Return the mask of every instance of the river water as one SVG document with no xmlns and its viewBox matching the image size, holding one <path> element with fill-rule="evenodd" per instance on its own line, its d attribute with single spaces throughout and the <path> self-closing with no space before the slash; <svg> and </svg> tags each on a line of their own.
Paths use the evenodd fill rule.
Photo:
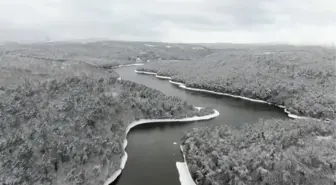
<svg viewBox="0 0 336 185">
<path fill-rule="evenodd" d="M 177 161 L 183 161 L 180 151 L 180 141 L 185 133 L 197 127 L 203 127 L 209 125 L 220 125 L 225 124 L 240 128 L 239 127 L 246 123 L 252 124 L 256 122 L 260 119 L 268 119 L 272 118 L 289 119 L 282 109 L 268 105 L 222 96 L 213 95 L 197 92 L 188 91 L 180 88 L 175 85 L 169 83 L 168 80 L 162 80 L 150 75 L 143 75 L 135 73 L 136 66 L 132 67 L 122 67 L 115 70 L 123 79 L 129 80 L 159 90 L 167 95 L 176 96 L 195 106 L 207 107 L 211 107 L 219 111 L 220 115 L 213 120 L 187 123 L 163 123 L 143 125 L 138 126 L 132 129 L 128 136 L 128 145 L 126 149 L 128 156 L 128 160 L 124 169 L 121 175 L 112 185 L 180 185 L 179 176 L 176 166 Z"/>
</svg>

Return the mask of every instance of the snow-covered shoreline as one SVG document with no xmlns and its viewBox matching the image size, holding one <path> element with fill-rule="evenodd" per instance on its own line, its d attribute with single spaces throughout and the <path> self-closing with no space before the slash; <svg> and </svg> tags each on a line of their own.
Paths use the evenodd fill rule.
<svg viewBox="0 0 336 185">
<path fill-rule="evenodd" d="M 195 121 L 208 120 L 212 119 L 216 117 L 220 114 L 217 110 L 213 109 L 214 112 L 211 114 L 203 116 L 196 116 L 178 119 L 142 119 L 132 122 L 126 129 L 126 137 L 127 137 L 128 132 L 133 128 L 137 126 L 142 124 L 153 123 L 175 122 L 186 122 Z M 126 151 L 127 143 L 127 138 L 123 141 L 124 154 L 122 158 L 121 157 L 120 169 L 115 172 L 105 181 L 104 185 L 108 185 L 115 181 L 121 173 L 122 171 L 125 167 L 127 160 L 128 156 Z M 203 108 L 200 107 L 194 107 L 199 110 Z"/>
<path fill-rule="evenodd" d="M 300 116 L 290 113 L 286 108 L 284 108 L 284 112 L 287 113 L 288 117 L 295 119 L 306 119 L 319 120 L 319 119 L 314 118 L 310 117 Z"/>
<path fill-rule="evenodd" d="M 114 69 L 122 67 L 126 67 L 135 66 L 140 66 L 145 64 L 143 63 L 131 63 L 133 64 L 128 64 L 120 65 L 112 67 L 112 69 Z"/>
<path fill-rule="evenodd" d="M 120 65 L 117 67 L 123 67 L 136 66 L 140 66 L 145 64 L 143 63 L 134 63 L 132 64 Z"/>
<path fill-rule="evenodd" d="M 209 90 L 196 88 L 188 87 L 184 84 L 179 82 L 172 81 L 172 78 L 167 76 L 161 76 L 156 74 L 158 73 L 142 71 L 135 70 L 135 72 L 139 74 L 154 75 L 158 78 L 163 79 L 169 80 L 170 83 L 177 85 L 181 88 L 186 89 L 192 91 L 203 92 L 218 95 L 228 96 L 230 97 L 237 98 L 253 102 L 266 104 L 271 105 L 273 105 L 280 108 L 284 110 L 288 117 L 295 119 L 313 119 L 317 120 L 319 119 L 309 117 L 301 116 L 296 115 L 291 113 L 287 110 L 285 106 L 281 105 L 275 105 L 269 102 L 262 100 L 254 99 L 246 97 L 236 95 L 225 93 L 218 92 Z"/>
<path fill-rule="evenodd" d="M 287 110 L 285 106 L 281 105 L 275 105 L 271 103 L 261 100 L 254 99 L 246 97 L 234 95 L 231 94 L 218 92 L 204 89 L 193 88 L 189 87 L 182 83 L 173 81 L 171 77 L 167 76 L 161 76 L 156 74 L 158 73 L 142 71 L 135 70 L 135 72 L 140 74 L 155 75 L 157 78 L 169 80 L 169 82 L 180 87 L 181 88 L 193 91 L 204 92 L 212 94 L 228 96 L 232 97 L 246 100 L 259 103 L 262 103 L 275 106 L 280 108 L 284 110 L 288 117 L 295 119 L 310 119 L 317 120 L 319 119 L 308 117 L 300 116 L 293 114 Z M 176 166 L 179 173 L 179 177 L 181 184 L 182 185 L 195 185 L 197 184 L 192 177 L 190 172 L 182 146 L 180 146 L 182 154 L 183 154 L 184 162 L 176 162 Z M 328 138 L 317 138 L 320 139 L 330 139 Z"/>
<path fill-rule="evenodd" d="M 180 145 L 180 149 L 182 153 L 184 161 L 185 162 L 176 162 L 176 166 L 178 170 L 180 177 L 179 175 L 179 179 L 181 183 L 181 185 L 196 185 L 196 184 L 192 177 L 188 166 L 186 160 L 185 153 L 183 151 L 182 145 Z"/>
</svg>

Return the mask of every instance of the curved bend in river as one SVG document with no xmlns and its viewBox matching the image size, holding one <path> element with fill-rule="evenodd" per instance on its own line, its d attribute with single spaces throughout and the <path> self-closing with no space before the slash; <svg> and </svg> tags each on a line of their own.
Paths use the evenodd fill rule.
<svg viewBox="0 0 336 185">
<path fill-rule="evenodd" d="M 2 138 L 0 145 L 0 183 L 5 184 L 102 184 L 112 175 L 116 173 L 125 162 L 123 160 L 126 134 L 132 125 L 128 125 L 135 120 L 148 119 L 160 119 L 190 121 L 182 118 L 197 116 L 201 119 L 208 118 L 203 116 L 213 113 L 212 109 L 206 109 L 198 110 L 184 101 L 176 97 L 170 97 L 154 89 L 125 80 L 117 80 L 117 77 L 110 77 L 106 74 L 97 79 L 85 76 L 74 76 L 38 82 L 28 81 L 17 85 L 2 87 L 0 91 L 1 95 L 0 102 L 0 134 Z"/>
<path fill-rule="evenodd" d="M 176 96 L 196 106 L 209 107 L 213 108 L 219 111 L 220 115 L 215 119 L 207 121 L 194 122 L 181 124 L 176 123 L 157 124 L 141 125 L 134 128 L 128 135 L 128 141 L 127 152 L 129 157 L 126 165 L 119 179 L 113 184 L 128 185 L 154 185 L 161 184 L 165 185 L 180 184 L 180 177 L 176 167 L 176 162 L 183 162 L 184 160 L 180 150 L 181 138 L 185 137 L 187 132 L 191 131 L 195 128 L 203 128 L 204 126 L 221 125 L 228 125 L 240 128 L 246 123 L 255 123 L 261 118 L 265 119 L 272 118 L 288 119 L 285 113 L 280 109 L 267 105 L 229 98 L 221 96 L 217 96 L 196 92 L 186 91 L 177 87 L 176 85 L 171 84 L 166 80 L 160 80 L 152 76 L 135 74 L 136 67 L 128 67 L 126 68 L 119 68 L 115 71 L 120 75 L 122 79 L 130 80 L 143 85 L 160 90 L 165 94 L 171 96 Z"/>
<path fill-rule="evenodd" d="M 301 51 L 290 51 L 275 53 L 275 56 L 251 55 L 241 52 L 232 53 L 225 52 L 214 54 L 222 56 L 222 60 L 211 60 L 211 56 L 204 61 L 198 62 L 188 62 L 153 64 L 140 69 L 155 73 L 157 77 L 170 76 L 172 80 L 185 83 L 184 87 L 188 89 L 209 89 L 201 91 L 214 91 L 234 94 L 251 98 L 255 98 L 287 107 L 286 113 L 292 112 L 298 115 L 322 119 L 318 120 L 307 117 L 305 120 L 282 120 L 273 118 L 259 121 L 255 124 L 246 126 L 241 129 L 234 128 L 227 125 L 199 128 L 195 128 L 183 138 L 182 149 L 194 180 L 199 184 L 284 184 L 292 185 L 297 184 L 313 185 L 318 184 L 333 185 L 336 181 L 335 173 L 336 168 L 332 161 L 336 156 L 336 138 L 335 103 L 334 99 L 336 78 L 332 59 L 323 49 L 306 53 L 305 49 L 315 49 L 313 48 L 305 48 Z M 294 57 L 296 61 L 286 62 L 287 56 Z M 288 114 L 294 118 L 300 118 L 292 114 Z M 288 70 L 295 66 L 296 70 Z M 281 59 L 273 62 L 274 58 Z"/>
</svg>

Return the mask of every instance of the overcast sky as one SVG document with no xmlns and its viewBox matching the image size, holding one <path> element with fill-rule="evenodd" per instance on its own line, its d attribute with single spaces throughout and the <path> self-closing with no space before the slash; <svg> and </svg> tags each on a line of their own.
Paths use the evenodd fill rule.
<svg viewBox="0 0 336 185">
<path fill-rule="evenodd" d="M 336 41 L 336 0 L 0 0 L 0 41 L 8 40 L 25 41 L 45 41 L 48 37 L 52 40 L 66 40 L 96 38 L 101 38 L 123 40 L 135 40 L 177 42 L 216 42 L 251 43 L 255 42 L 262 43 L 284 43 L 307 44 L 315 43 L 320 44 L 330 44 Z"/>
</svg>

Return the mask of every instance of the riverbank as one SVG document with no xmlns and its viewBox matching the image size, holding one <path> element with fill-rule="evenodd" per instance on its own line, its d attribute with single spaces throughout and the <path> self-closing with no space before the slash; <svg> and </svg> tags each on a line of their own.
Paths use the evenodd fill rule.
<svg viewBox="0 0 336 185">
<path fill-rule="evenodd" d="M 180 178 L 181 185 L 196 185 L 196 184 L 191 174 L 192 174 L 189 169 L 186 158 L 184 151 L 183 153 L 183 148 L 181 144 L 180 149 L 183 156 L 184 162 L 176 162 L 176 166 L 178 171 L 180 175 L 179 180 Z"/>
<path fill-rule="evenodd" d="M 185 162 L 177 162 L 176 166 L 180 174 L 180 180 L 182 185 L 195 185 L 194 179 L 202 180 L 201 184 L 210 182 L 222 184 L 223 183 L 227 183 L 227 181 L 219 178 L 219 174 L 209 179 L 205 179 L 206 174 L 216 173 L 214 172 L 207 172 L 204 175 L 203 171 L 208 169 L 202 166 L 196 167 L 192 165 L 199 163 L 206 167 L 208 159 L 210 154 L 203 155 L 204 150 L 208 151 L 212 151 L 220 150 L 220 148 L 226 148 L 218 144 L 223 141 L 223 137 L 218 135 L 216 130 L 224 130 L 227 128 L 224 126 L 221 127 L 211 128 L 203 128 L 192 131 L 183 140 L 181 151 L 185 159 Z M 328 125 L 319 120 L 313 118 L 305 117 L 300 117 L 296 115 L 292 114 L 288 111 L 282 106 L 277 106 L 283 109 L 287 113 L 288 117 L 295 119 L 302 120 L 300 123 L 300 129 L 304 128 L 308 134 L 302 135 L 306 143 L 307 142 L 311 142 L 314 138 L 318 141 L 322 141 L 326 138 L 328 138 L 328 141 L 333 138 L 329 135 L 333 133 L 331 132 L 326 133 L 324 126 L 321 127 L 320 125 Z M 194 88 L 189 88 L 184 84 L 179 82 L 175 82 L 169 77 L 165 76 L 161 76 L 154 72 L 138 71 L 136 70 L 137 73 L 142 74 L 152 75 L 158 78 L 167 80 L 171 83 L 179 86 L 179 87 L 187 90 L 203 92 L 219 95 L 231 96 L 226 94 L 212 91 Z M 198 148 L 197 153 L 195 150 L 191 151 L 182 148 L 185 147 L 194 148 L 196 141 L 190 142 L 186 145 L 185 142 L 188 138 L 192 138 L 198 142 L 200 141 L 194 138 L 196 138 L 205 133 L 208 133 L 204 137 L 202 141 L 196 146 L 208 146 L 213 149 Z M 272 124 L 277 123 L 279 129 L 286 127 L 283 125 L 294 125 L 298 124 L 296 120 L 290 121 L 283 121 L 277 120 L 273 121 L 271 120 L 261 124 Z M 228 137 L 232 137 L 236 134 L 241 135 L 245 135 L 247 130 L 247 133 L 251 133 L 259 129 L 245 129 L 245 132 L 239 131 L 227 131 Z M 238 98 L 254 102 L 268 104 L 272 104 L 267 102 L 243 97 L 235 96 L 230 97 Z M 269 133 L 272 128 L 262 126 L 258 127 L 261 132 Z M 267 172 L 262 169 L 255 169 L 257 174 L 262 175 L 262 178 L 266 178 L 265 174 L 259 174 Z M 219 170 L 221 166 L 217 167 L 210 167 L 214 171 Z M 245 140 L 241 140 L 237 139 L 237 146 L 239 142 L 246 142 L 250 139 Z M 292 128 L 287 131 L 289 132 L 294 132 L 298 128 Z M 229 160 L 240 160 L 233 156 Z M 203 177 L 197 177 L 196 174 L 203 174 Z M 323 136 L 315 137 L 313 133 Z M 290 135 L 286 140 L 296 136 Z M 314 142 L 314 147 L 320 144 Z M 322 151 L 325 146 L 319 146 Z M 263 144 L 268 147 L 273 147 L 267 144 Z M 227 177 L 231 180 L 235 178 L 232 177 Z M 186 159 L 186 155 L 188 155 L 190 159 Z M 291 177 L 287 177 L 295 179 L 295 175 Z M 270 152 L 262 150 L 259 152 Z M 250 175 L 254 178 L 258 178 L 256 176 Z M 309 124 L 314 125 L 309 128 Z M 221 156 L 219 151 L 217 155 Z M 258 131 L 254 133 L 258 135 Z M 249 150 L 253 150 L 252 146 Z M 261 159 L 257 159 L 259 163 Z M 190 162 L 190 160 L 194 160 L 194 162 Z M 278 183 L 282 182 L 279 179 Z M 263 135 L 259 133 L 260 137 Z M 276 164 L 280 165 L 281 162 Z M 270 156 L 270 153 L 266 154 Z M 309 175 L 313 175 L 310 172 Z M 307 177 L 310 179 L 313 177 Z M 308 143 L 306 146 L 309 147 Z M 256 125 L 261 125 L 260 123 Z M 309 151 L 307 148 L 305 150 Z M 292 160 L 297 160 L 293 158 Z"/>
<path fill-rule="evenodd" d="M 269 54 L 264 54 L 249 50 L 231 50 L 214 53 L 205 57 L 201 60 L 194 61 L 173 63 L 165 62 L 152 63 L 138 68 L 138 70 L 153 72 L 160 76 L 169 76 L 175 82 L 179 82 L 190 88 L 205 89 L 211 91 L 219 92 L 237 96 L 247 97 L 252 99 L 263 100 L 272 104 L 285 106 L 291 114 L 303 117 L 310 117 L 318 119 L 334 119 L 336 110 L 335 92 L 336 84 L 335 58 L 334 51 L 321 47 L 309 48 L 300 47 L 282 51 L 272 52 Z"/>
<path fill-rule="evenodd" d="M 143 119 L 136 121 L 135 121 L 130 124 L 129 125 L 126 130 L 126 138 L 128 133 L 132 128 L 142 124 L 156 123 L 175 122 L 184 122 L 199 121 L 212 119 L 218 116 L 219 114 L 220 113 L 216 110 L 213 110 L 213 113 L 208 115 L 202 116 L 198 116 L 190 117 L 179 119 Z M 125 152 L 127 145 L 127 139 L 125 139 L 123 143 L 124 152 L 124 156 L 122 158 L 120 165 L 120 169 L 115 172 L 104 184 L 104 185 L 108 185 L 117 179 L 118 177 L 122 172 L 122 171 L 125 167 L 127 161 L 128 155 L 126 151 Z M 181 178 L 185 178 L 189 175 L 190 177 L 190 174 L 182 173 L 180 173 L 180 176 L 184 176 Z M 199 110 L 198 111 L 202 109 L 203 108 L 196 107 L 195 109 Z"/>
<path fill-rule="evenodd" d="M 291 185 L 296 184 L 315 185 L 319 184 L 328 185 L 333 185 L 336 181 L 334 174 L 336 170 L 335 162 L 336 152 L 336 139 L 335 134 L 336 128 L 336 124 L 335 120 L 328 122 L 309 120 L 292 120 L 288 121 L 273 119 L 269 120 L 261 120 L 257 123 L 238 130 L 224 125 L 218 126 L 210 126 L 202 128 L 196 128 L 191 131 L 183 138 L 182 147 L 182 152 L 186 157 L 186 161 L 193 178 L 197 184 L 266 184 L 279 185 L 286 184 Z"/>
<path fill-rule="evenodd" d="M 0 183 L 35 183 L 46 184 L 56 182 L 66 185 L 75 183 L 88 184 L 103 184 L 108 178 L 115 179 L 121 172 L 120 167 L 125 166 L 127 157 L 124 152 L 126 133 L 130 128 L 128 124 L 134 120 L 149 119 L 180 119 L 209 113 L 207 109 L 199 111 L 186 102 L 174 97 L 169 97 L 158 91 L 129 81 L 118 79 L 115 73 L 110 73 L 82 63 L 76 64 L 52 63 L 35 60 L 25 63 L 27 59 L 19 61 L 3 60 L 1 64 L 6 67 L 1 69 L 7 72 L 12 76 L 0 75 L 0 81 L 6 82 L 6 86 L 0 87 L 0 134 L 4 138 L 0 145 L 0 166 L 2 170 L 0 174 Z M 42 72 L 46 75 L 38 75 Z"/>
<path fill-rule="evenodd" d="M 231 97 L 245 100 L 253 102 L 267 104 L 278 107 L 284 110 L 284 111 L 288 116 L 289 117 L 295 119 L 316 119 L 304 116 L 299 116 L 292 113 L 287 110 L 287 108 L 282 105 L 276 105 L 269 102 L 267 102 L 263 100 L 254 99 L 246 97 L 234 95 L 232 94 L 218 92 L 204 89 L 201 89 L 188 87 L 184 84 L 180 82 L 173 81 L 171 77 L 167 76 L 161 76 L 154 72 L 144 71 L 135 70 L 136 73 L 141 74 L 149 75 L 153 75 L 157 78 L 167 80 L 169 80 L 169 82 L 178 86 L 181 88 L 192 91 L 208 93 L 218 95 L 228 96 Z"/>
</svg>

